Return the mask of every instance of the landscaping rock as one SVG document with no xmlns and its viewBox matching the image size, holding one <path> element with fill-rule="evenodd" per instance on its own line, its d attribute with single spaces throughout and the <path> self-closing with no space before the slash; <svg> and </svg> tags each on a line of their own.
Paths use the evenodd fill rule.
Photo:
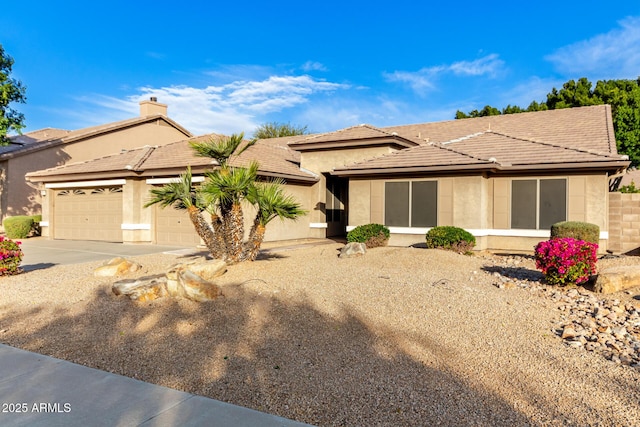
<svg viewBox="0 0 640 427">
<path fill-rule="evenodd" d="M 110 260 L 104 265 L 97 268 L 94 272 L 94 277 L 111 277 L 118 276 L 138 271 L 141 267 L 141 265 L 137 263 L 133 262 L 121 257 L 117 257 Z"/>
<path fill-rule="evenodd" d="M 159 275 L 155 276 L 144 277 L 137 279 L 128 279 L 115 282 L 112 287 L 112 292 L 116 295 L 126 295 L 132 300 L 140 302 L 146 302 L 161 298 L 167 295 L 166 285 L 167 281 L 166 276 Z"/>
<path fill-rule="evenodd" d="M 635 287 L 640 286 L 640 266 L 619 266 L 605 269 L 599 273 L 596 283 L 594 287 L 594 291 L 600 293 L 612 293 L 621 291 Z"/>
<path fill-rule="evenodd" d="M 227 270 L 227 265 L 224 261 L 215 259 L 213 260 L 193 263 L 191 264 L 186 264 L 178 267 L 178 270 L 188 270 L 205 280 L 210 281 L 217 277 L 223 275 Z"/>
<path fill-rule="evenodd" d="M 366 252 L 366 245 L 363 243 L 353 242 L 349 242 L 340 250 L 339 258 L 345 258 L 364 255 Z"/>
<path fill-rule="evenodd" d="M 182 289 L 180 292 L 185 298 L 198 302 L 209 301 L 214 300 L 222 294 L 218 286 L 206 280 L 189 270 L 177 271 L 178 287 Z"/>
</svg>

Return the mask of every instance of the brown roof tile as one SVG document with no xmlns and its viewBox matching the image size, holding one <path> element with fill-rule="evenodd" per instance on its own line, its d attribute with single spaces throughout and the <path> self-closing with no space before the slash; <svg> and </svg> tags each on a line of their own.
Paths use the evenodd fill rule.
<svg viewBox="0 0 640 427">
<path fill-rule="evenodd" d="M 433 142 L 444 142 L 463 137 L 476 133 L 490 130 L 514 137 L 546 142 L 552 144 L 611 154 L 617 153 L 616 148 L 610 106 L 606 105 L 584 107 L 483 117 L 410 125 L 386 127 L 382 129 L 388 132 L 395 132 L 407 138 L 418 140 L 422 143 Z"/>
<path fill-rule="evenodd" d="M 176 122 L 169 118 L 163 115 L 154 115 L 128 119 L 97 126 L 90 127 L 72 131 L 65 131 L 58 129 L 48 128 L 53 136 L 45 139 L 36 140 L 37 143 L 27 144 L 8 151 L 0 152 L 0 158 L 5 157 L 14 157 L 24 155 L 34 151 L 55 146 L 73 142 L 91 137 L 97 135 L 111 132 L 144 123 L 162 120 L 179 130 L 187 136 L 191 136 L 191 133 Z M 47 129 L 33 132 L 40 132 L 47 131 Z M 36 137 L 41 135 L 36 134 Z"/>
<path fill-rule="evenodd" d="M 63 177 L 81 179 L 91 178 L 95 179 L 102 175 L 107 174 L 111 175 L 119 173 L 123 176 L 172 176 L 190 166 L 195 169 L 205 170 L 215 166 L 215 160 L 205 157 L 196 156 L 190 145 L 191 142 L 219 138 L 220 135 L 211 134 L 157 147 L 145 147 L 85 162 L 76 163 L 27 174 L 28 178 L 33 181 L 44 181 L 57 177 Z M 247 166 L 251 160 L 257 160 L 260 165 L 260 174 L 268 176 L 276 176 L 307 181 L 315 181 L 316 177 L 310 173 L 302 171 L 296 161 L 289 160 L 295 155 L 284 153 L 289 148 L 276 141 L 260 140 L 243 152 L 240 156 L 232 158 L 231 164 L 235 166 Z"/>
</svg>

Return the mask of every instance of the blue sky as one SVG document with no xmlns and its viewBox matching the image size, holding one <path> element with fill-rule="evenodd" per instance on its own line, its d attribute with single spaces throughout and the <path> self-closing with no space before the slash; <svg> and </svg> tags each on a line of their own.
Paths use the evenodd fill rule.
<svg viewBox="0 0 640 427">
<path fill-rule="evenodd" d="M 75 129 L 138 116 L 138 101 L 154 96 L 170 106 L 168 115 L 196 134 L 244 132 L 250 135 L 259 124 L 274 121 L 305 125 L 313 132 L 329 131 L 362 123 L 384 126 L 453 119 L 456 110 L 468 111 L 488 104 L 501 108 L 508 104 L 526 106 L 533 100 L 543 101 L 549 91 L 570 79 L 636 79 L 640 74 L 640 2 L 634 0 L 505 2 L 422 2 L 402 0 L 391 2 L 357 2 L 328 0 L 320 2 L 283 1 L 211 2 L 125 1 L 26 1 L 4 3 L 0 17 L 0 42 L 15 61 L 13 75 L 27 86 L 27 104 L 15 106 L 26 115 L 26 132 L 46 127 Z"/>
</svg>

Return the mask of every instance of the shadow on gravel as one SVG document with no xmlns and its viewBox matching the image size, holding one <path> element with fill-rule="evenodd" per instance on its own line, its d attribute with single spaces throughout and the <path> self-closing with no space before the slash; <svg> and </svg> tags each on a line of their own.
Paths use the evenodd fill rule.
<svg viewBox="0 0 640 427">
<path fill-rule="evenodd" d="M 37 264 L 22 265 L 21 267 L 24 272 L 34 271 L 37 270 L 46 269 L 54 266 L 58 264 L 52 263 L 35 263 Z"/>
<path fill-rule="evenodd" d="M 492 274 L 497 272 L 502 276 L 518 280 L 524 280 L 541 281 L 545 277 L 541 272 L 523 267 L 494 266 L 486 266 L 481 269 L 487 272 Z"/>
<path fill-rule="evenodd" d="M 57 310 L 47 325 L 28 335 L 12 327 L 0 337 L 7 344 L 100 369 L 317 425 L 526 425 L 528 420 L 493 392 L 472 386 L 453 372 L 439 369 L 429 360 L 419 361 L 403 350 L 408 338 L 401 343 L 372 332 L 356 313 L 345 312 L 338 318 L 326 315 L 309 304 L 285 302 L 274 297 L 244 290 L 240 285 L 226 285 L 225 297 L 213 302 L 197 304 L 186 301 L 161 300 L 137 305 L 127 299 L 107 294 L 104 287 L 94 293 L 85 310 L 71 315 L 68 310 Z M 435 342 L 419 338 L 408 345 L 427 348 L 440 361 L 454 356 L 456 350 L 443 348 Z M 14 312 L 9 309 L 1 316 L 2 324 L 14 325 L 29 319 L 38 309 Z"/>
<path fill-rule="evenodd" d="M 100 369 L 316 425 L 483 425 L 500 426 L 541 425 L 553 420 L 573 426 L 572 414 L 559 414 L 554 398 L 537 392 L 532 378 L 518 377 L 517 354 L 513 366 L 498 368 L 492 383 L 506 379 L 520 398 L 518 405 L 531 406 L 541 418 L 532 421 L 493 391 L 481 385 L 488 379 L 463 376 L 446 368 L 449 361 L 459 357 L 457 348 L 444 346 L 428 337 L 428 321 L 424 331 L 401 335 L 378 326 L 374 329 L 356 312 L 343 308 L 339 314 L 328 315 L 309 302 L 280 299 L 276 293 L 249 290 L 238 284 L 224 286 L 225 297 L 209 303 L 196 303 L 166 299 L 136 304 L 123 297 L 115 297 L 105 285 L 97 287 L 81 310 L 58 309 L 53 312 L 49 322 L 31 333 L 24 333 L 19 327 L 43 309 L 17 310 L 3 306 L 2 325 L 13 325 L 1 333 L 0 339 L 7 344 Z M 590 411 L 589 403 L 566 396 L 579 411 Z M 612 385 L 612 392 L 638 386 L 633 384 Z M 539 364 L 553 366 L 564 362 L 544 359 Z M 430 355 L 424 358 L 414 357 L 417 348 L 419 354 Z M 149 401 L 150 406 L 162 403 Z"/>
</svg>

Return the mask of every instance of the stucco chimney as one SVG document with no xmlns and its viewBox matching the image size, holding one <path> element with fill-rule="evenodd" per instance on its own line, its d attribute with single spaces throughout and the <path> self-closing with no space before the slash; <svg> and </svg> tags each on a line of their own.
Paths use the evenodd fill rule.
<svg viewBox="0 0 640 427">
<path fill-rule="evenodd" d="M 140 114 L 142 117 L 160 114 L 161 115 L 167 116 L 167 105 L 165 104 L 158 103 L 156 97 L 150 97 L 150 100 L 144 100 L 139 103 L 140 107 Z"/>
</svg>

